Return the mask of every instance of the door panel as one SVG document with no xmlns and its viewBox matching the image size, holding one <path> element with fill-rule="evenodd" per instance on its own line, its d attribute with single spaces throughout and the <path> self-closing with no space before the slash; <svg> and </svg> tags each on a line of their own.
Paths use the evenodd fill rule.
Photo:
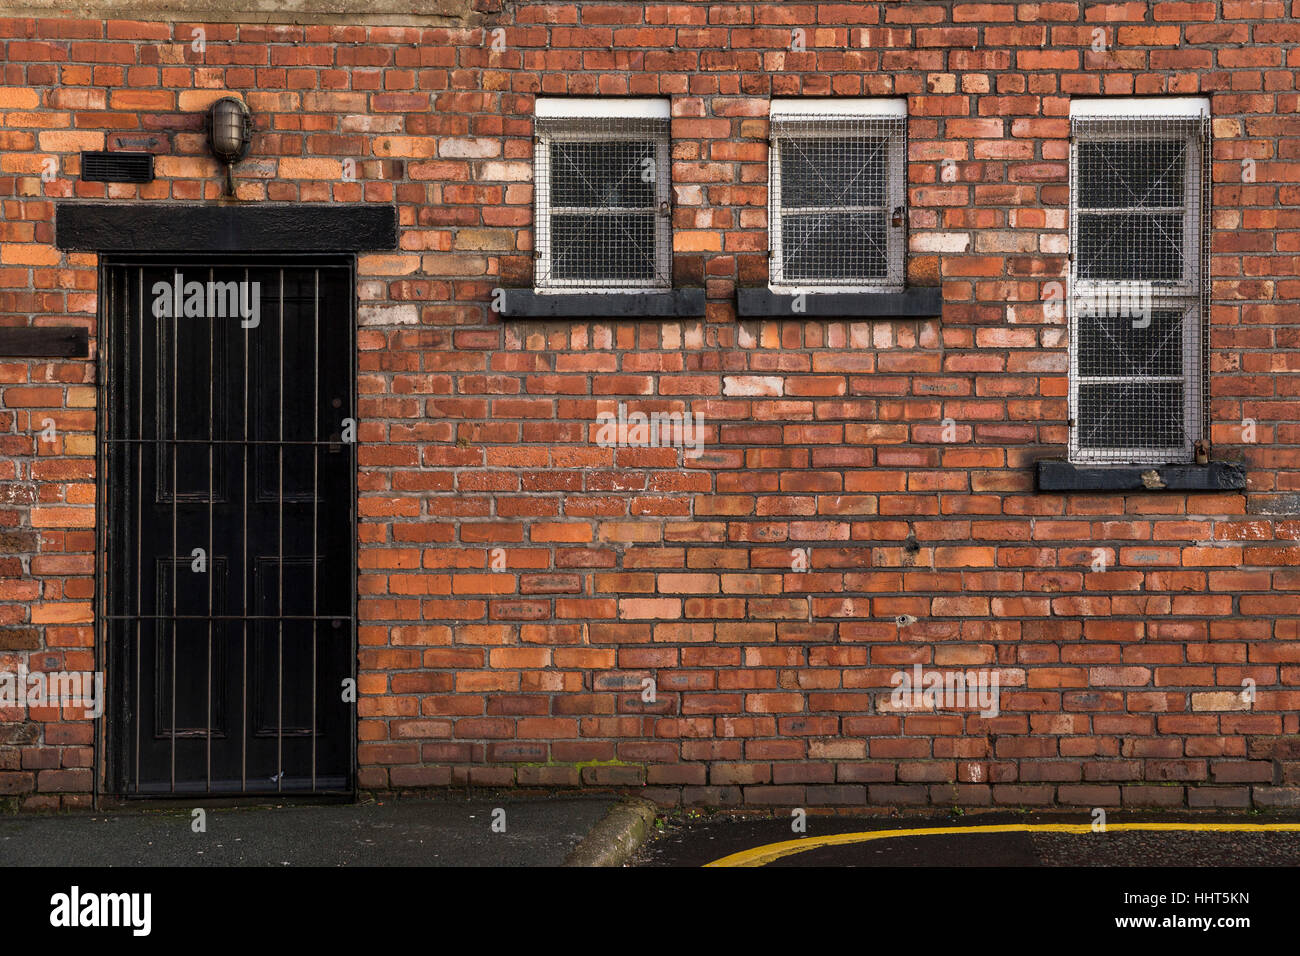
<svg viewBox="0 0 1300 956">
<path fill-rule="evenodd" d="M 103 277 L 105 325 L 103 345 L 108 397 L 104 435 L 103 619 L 111 707 L 108 727 L 109 785 L 122 795 L 348 791 L 353 781 L 353 712 L 342 690 L 355 664 L 355 445 L 339 442 L 343 420 L 355 415 L 351 265 L 187 262 L 106 264 Z M 224 309 L 221 289 L 242 292 L 244 312 Z M 184 306 L 177 316 L 171 289 L 180 284 Z"/>
</svg>

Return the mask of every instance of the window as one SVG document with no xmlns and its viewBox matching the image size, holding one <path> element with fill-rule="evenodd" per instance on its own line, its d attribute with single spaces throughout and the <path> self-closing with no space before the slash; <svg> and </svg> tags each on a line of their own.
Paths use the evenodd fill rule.
<svg viewBox="0 0 1300 956">
<path fill-rule="evenodd" d="M 1208 237 L 1210 137 L 1208 100 L 1076 100 L 1071 107 L 1071 257 L 1069 303 L 1070 347 L 1070 459 L 1132 464 L 1192 461 L 1197 442 L 1208 433 Z"/>
<path fill-rule="evenodd" d="M 540 291 L 629 292 L 671 288 L 671 223 L 669 137 L 670 109 L 667 100 L 538 98 L 536 110 L 535 183 L 536 208 L 535 227 L 535 287 Z"/>
<path fill-rule="evenodd" d="M 779 99 L 772 101 L 770 120 L 771 146 L 769 200 L 771 261 L 769 273 L 771 289 L 791 292 L 901 291 L 904 284 L 906 157 L 906 102 L 901 100 Z"/>
</svg>

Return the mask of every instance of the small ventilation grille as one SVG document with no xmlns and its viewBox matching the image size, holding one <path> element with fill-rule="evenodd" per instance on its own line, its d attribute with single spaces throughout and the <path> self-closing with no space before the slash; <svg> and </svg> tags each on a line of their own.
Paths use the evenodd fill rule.
<svg viewBox="0 0 1300 956">
<path fill-rule="evenodd" d="M 153 154 L 145 152 L 130 152 L 86 151 L 81 153 L 81 179 L 85 181 L 132 183 L 146 183 L 154 180 Z"/>
</svg>

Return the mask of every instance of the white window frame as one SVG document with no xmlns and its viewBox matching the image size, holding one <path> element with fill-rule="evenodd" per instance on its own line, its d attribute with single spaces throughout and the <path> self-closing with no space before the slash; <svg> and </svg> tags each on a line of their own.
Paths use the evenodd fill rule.
<svg viewBox="0 0 1300 956">
<path fill-rule="evenodd" d="M 534 215 L 534 292 L 560 294 L 568 293 L 601 294 L 660 292 L 671 288 L 672 249 L 670 136 L 665 135 L 656 143 L 655 220 L 655 273 L 662 280 L 650 284 L 631 282 L 621 284 L 613 280 L 555 280 L 551 278 L 552 262 L 550 216 L 556 212 L 545 193 L 551 182 L 551 136 L 534 136 Z M 570 98 L 538 97 L 535 102 L 534 120 L 556 119 L 605 120 L 671 119 L 670 100 L 662 98 L 632 98 L 626 97 Z M 664 208 L 670 212 L 666 218 L 661 212 Z M 572 211 L 565 207 L 559 212 Z"/>
<path fill-rule="evenodd" d="M 779 192 L 781 139 L 772 134 L 769 138 L 768 191 L 769 229 L 769 290 L 782 294 L 890 292 L 903 291 L 906 282 L 907 240 L 907 176 L 906 135 L 907 101 L 903 98 L 863 98 L 808 97 L 804 98 L 774 98 L 770 103 L 769 120 L 832 117 L 862 120 L 903 118 L 904 135 L 891 140 L 886 165 L 885 199 L 887 262 L 901 262 L 901 274 L 894 280 L 871 282 L 820 284 L 785 279 L 782 243 L 782 209 Z M 902 208 L 903 226 L 894 228 L 888 221 L 893 211 Z M 854 207 L 828 207 L 824 212 L 851 211 Z"/>
<path fill-rule="evenodd" d="M 1183 443 L 1165 447 L 1125 447 L 1085 448 L 1080 446 L 1080 385 L 1087 384 L 1153 383 L 1176 380 L 1171 376 L 1079 376 L 1079 307 L 1119 293 L 1133 281 L 1083 279 L 1078 277 L 1078 139 L 1072 132 L 1070 146 L 1069 226 L 1071 251 L 1067 293 L 1069 338 L 1069 460 L 1081 463 L 1128 465 L 1193 461 L 1196 444 L 1208 434 L 1205 414 L 1208 379 L 1205 338 L 1208 325 L 1208 236 L 1211 222 L 1208 183 L 1201 182 L 1206 158 L 1201 151 L 1210 148 L 1209 138 L 1194 133 L 1187 138 L 1183 208 L 1183 265 L 1181 278 L 1173 282 L 1149 282 L 1152 310 L 1183 310 L 1181 333 L 1183 401 Z M 1147 121 L 1205 119 L 1211 115 L 1207 98 L 1117 98 L 1072 100 L 1069 117 L 1083 119 L 1143 120 Z M 1142 131 L 1135 138 L 1152 139 L 1150 131 Z M 1089 142 L 1111 137 L 1087 136 Z"/>
</svg>

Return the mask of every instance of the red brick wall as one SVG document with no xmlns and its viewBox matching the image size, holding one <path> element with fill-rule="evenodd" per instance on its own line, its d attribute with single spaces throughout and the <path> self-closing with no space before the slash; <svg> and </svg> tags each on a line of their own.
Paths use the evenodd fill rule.
<svg viewBox="0 0 1300 956">
<path fill-rule="evenodd" d="M 453 784 L 642 786 L 657 799 L 731 804 L 1270 805 L 1300 797 L 1300 708 L 1300 416 L 1296 410 L 1300 139 L 1295 76 L 1300 3 L 506 3 L 487 2 L 464 28 L 206 25 L 206 53 L 191 49 L 191 25 L 92 20 L 0 19 L 0 323 L 95 325 L 95 258 L 52 248 L 52 201 L 69 197 L 153 201 L 216 199 L 222 182 L 201 137 L 201 109 L 231 91 L 250 104 L 258 133 L 237 177 L 243 200 L 397 203 L 401 249 L 359 258 L 360 438 L 360 786 L 380 790 Z M 1066 327 L 1043 308 L 1044 286 L 1066 273 L 1068 104 L 1073 95 L 1208 95 L 1214 116 L 1212 395 L 1214 456 L 1248 464 L 1247 494 L 1035 494 L 1031 462 L 1065 451 Z M 491 289 L 531 281 L 531 117 L 535 93 L 671 97 L 676 279 L 708 290 L 705 321 L 514 321 L 490 312 Z M 737 321 L 735 286 L 766 281 L 767 99 L 797 95 L 906 96 L 909 108 L 910 282 L 943 287 L 942 319 Z M 4 360 L 0 362 L 0 666 L 88 667 L 93 655 L 94 364 Z M 91 784 L 91 724 L 0 713 L 0 791 L 31 807 L 85 804 Z M 1002 714 L 892 712 L 889 675 L 914 665 L 999 670 Z M 593 439 L 596 414 L 617 405 L 705 413 L 706 454 L 694 462 L 672 449 L 602 449 Z M 159 180 L 141 187 L 78 182 L 78 150 L 155 135 Z M 42 418 L 58 424 L 55 444 L 37 443 Z M 1259 684 L 1253 707 L 1237 698 L 1244 677 Z M 792 551 L 806 547 L 811 569 L 791 572 Z M 641 703 L 644 677 L 657 680 L 657 703 Z M 957 161 L 956 182 L 939 180 L 943 159 Z M 490 571 L 492 548 L 505 549 L 507 570 Z M 957 423 L 958 442 L 941 441 L 943 419 Z M 1241 441 L 1245 418 L 1258 422 L 1256 443 Z M 806 52 L 790 52 L 793 29 L 805 30 Z M 1242 182 L 1242 159 L 1256 160 L 1255 182 Z M 39 176 L 48 156 L 59 162 L 53 182 Z M 1110 567 L 1090 570 L 1097 547 Z"/>
</svg>

